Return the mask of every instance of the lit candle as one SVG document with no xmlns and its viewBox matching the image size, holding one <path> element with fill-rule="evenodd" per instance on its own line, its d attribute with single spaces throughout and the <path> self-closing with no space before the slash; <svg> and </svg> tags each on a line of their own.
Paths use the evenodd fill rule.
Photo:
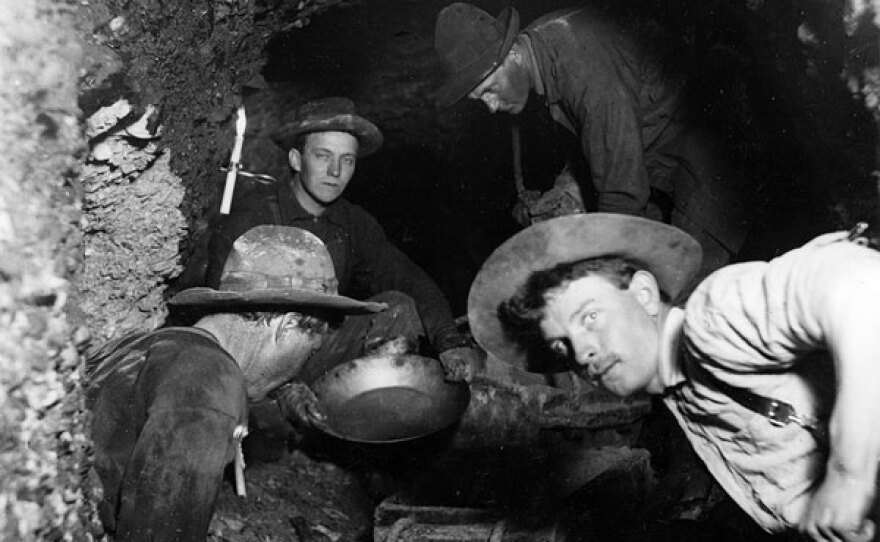
<svg viewBox="0 0 880 542">
<path fill-rule="evenodd" d="M 242 104 L 237 111 L 236 134 L 233 149 L 227 174 L 221 206 L 220 213 L 229 215 L 241 153 L 246 125 L 246 119 L 244 106 Z"/>
</svg>

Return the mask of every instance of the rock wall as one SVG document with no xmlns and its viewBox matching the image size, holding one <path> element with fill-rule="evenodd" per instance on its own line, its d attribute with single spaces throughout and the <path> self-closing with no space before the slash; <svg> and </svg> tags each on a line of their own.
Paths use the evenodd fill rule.
<svg viewBox="0 0 880 542">
<path fill-rule="evenodd" d="M 163 324 L 167 313 L 164 300 L 167 285 L 180 274 L 207 223 L 207 218 L 218 206 L 224 176 L 219 169 L 232 150 L 237 107 L 241 104 L 244 88 L 262 88 L 263 45 L 275 31 L 304 27 L 314 15 L 335 6 L 348 4 L 345 0 L 258 1 L 230 2 L 210 0 L 183 2 L 105 0 L 92 3 L 90 8 L 98 20 L 88 41 L 105 61 L 85 78 L 89 84 L 80 100 L 88 121 L 89 152 L 82 175 L 85 214 L 84 247 L 86 262 L 79 284 L 81 301 L 94 337 L 105 340 L 135 329 L 151 329 Z"/>
<path fill-rule="evenodd" d="M 84 64 L 84 53 L 78 31 L 84 24 L 70 3 L 45 0 L 22 0 L 4 3 L 0 16 L 0 144 L 7 158 L 0 174 L 0 388 L 0 526 L 0 540 L 86 540 L 94 509 L 83 490 L 83 474 L 87 466 L 88 441 L 85 436 L 78 348 L 89 338 L 80 318 L 70 310 L 71 281 L 81 263 L 78 158 L 84 150 L 78 119 L 77 88 L 78 71 Z"/>
<path fill-rule="evenodd" d="M 180 272 L 189 237 L 217 197 L 218 157 L 227 154 L 232 141 L 230 120 L 245 84 L 260 86 L 261 51 L 265 40 L 278 28 L 304 26 L 310 17 L 345 1 L 333 0 L 263 2 L 131 2 L 110 0 L 76 4 L 61 0 L 21 0 L 3 3 L 0 18 L 0 141 L 7 157 L 0 176 L 0 473 L 0 540 L 90 540 L 104 536 L 93 507 L 101 486 L 89 477 L 90 449 L 82 386 L 83 353 L 88 346 L 132 329 L 148 329 L 161 324 L 165 314 L 163 293 L 166 282 Z"/>
</svg>

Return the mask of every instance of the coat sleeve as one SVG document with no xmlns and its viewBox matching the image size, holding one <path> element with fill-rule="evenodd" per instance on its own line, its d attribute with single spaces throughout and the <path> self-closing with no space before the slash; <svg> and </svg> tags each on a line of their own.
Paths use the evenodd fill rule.
<svg viewBox="0 0 880 542">
<path fill-rule="evenodd" d="M 430 276 L 403 252 L 389 241 L 383 229 L 376 220 L 362 210 L 358 219 L 362 226 L 353 231 L 355 253 L 354 280 L 358 287 L 371 295 L 390 290 L 398 290 L 413 298 L 429 340 L 434 349 L 438 352 L 467 344 L 467 338 L 457 330 L 449 303 Z"/>
</svg>

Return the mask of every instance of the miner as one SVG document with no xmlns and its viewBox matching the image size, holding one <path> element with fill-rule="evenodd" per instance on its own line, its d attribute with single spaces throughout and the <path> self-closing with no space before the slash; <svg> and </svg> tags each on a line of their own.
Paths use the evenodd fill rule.
<svg viewBox="0 0 880 542">
<path fill-rule="evenodd" d="M 238 442 L 245 433 L 248 403 L 260 402 L 272 393 L 283 415 L 292 422 L 322 426 L 324 416 L 313 393 L 297 377 L 304 363 L 322 344 L 330 323 L 337 321 L 340 315 L 381 311 L 385 306 L 337 295 L 337 281 L 329 252 L 317 236 L 294 227 L 267 225 L 248 230 L 233 243 L 216 288 L 199 287 L 182 290 L 169 301 L 173 305 L 199 310 L 203 316 L 191 327 L 170 327 L 128 334 L 89 353 L 87 365 L 87 407 L 91 410 L 96 470 L 103 485 L 103 498 L 99 504 L 101 520 L 115 539 L 130 541 L 205 541 L 226 464 L 233 458 Z"/>
<path fill-rule="evenodd" d="M 446 80 L 435 96 L 439 105 L 449 105 L 465 97 L 483 102 L 491 113 L 520 114 L 533 93 L 541 99 L 556 122 L 578 137 L 598 200 L 596 211 L 641 215 L 671 223 L 686 230 L 703 245 L 705 273 L 726 263 L 743 246 L 755 206 L 748 197 L 756 192 L 726 166 L 720 146 L 694 120 L 685 102 L 683 81 L 670 67 L 677 56 L 665 40 L 653 37 L 659 34 L 634 27 L 632 21 L 619 25 L 616 16 L 586 7 L 553 12 L 539 18 L 520 32 L 518 11 L 511 7 L 504 8 L 496 18 L 468 3 L 454 3 L 441 10 L 436 20 L 435 47 L 446 71 Z"/>
<path fill-rule="evenodd" d="M 498 358 L 513 362 L 531 361 L 537 369 L 553 360 L 561 360 L 582 377 L 624 398 L 641 392 L 660 395 L 704 463 L 733 500 L 767 531 L 776 532 L 798 529 L 816 541 L 866 541 L 873 538 L 876 477 L 880 445 L 880 404 L 876 392 L 880 377 L 880 253 L 847 239 L 846 233 L 827 234 L 768 262 L 744 262 L 719 269 L 702 281 L 684 303 L 676 303 L 700 269 L 701 248 L 693 238 L 678 228 L 638 217 L 597 213 L 561 217 L 531 226 L 504 243 L 485 264 L 474 282 L 468 311 L 476 340 Z"/>
<path fill-rule="evenodd" d="M 231 215 L 219 220 L 210 241 L 207 284 L 215 284 L 223 261 L 234 239 L 243 231 L 257 224 L 279 224 L 299 227 L 312 232 L 325 242 L 333 259 L 341 293 L 360 298 L 370 298 L 390 304 L 389 310 L 376 315 L 348 318 L 304 369 L 303 380 L 311 382 L 336 365 L 353 359 L 392 339 L 404 339 L 401 344 L 439 359 L 450 380 L 469 379 L 479 359 L 468 335 L 458 330 L 449 304 L 432 279 L 388 239 L 378 221 L 361 207 L 346 200 L 343 195 L 354 174 L 358 160 L 375 153 L 383 144 L 383 136 L 375 124 L 356 114 L 353 102 L 347 98 L 330 97 L 307 102 L 293 110 L 288 121 L 273 134 L 274 141 L 286 152 L 292 174 L 289 181 L 255 189 L 234 202 Z"/>
</svg>

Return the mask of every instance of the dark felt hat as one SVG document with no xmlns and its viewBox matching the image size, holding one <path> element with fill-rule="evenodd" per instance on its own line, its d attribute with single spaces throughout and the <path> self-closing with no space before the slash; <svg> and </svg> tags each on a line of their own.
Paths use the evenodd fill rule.
<svg viewBox="0 0 880 542">
<path fill-rule="evenodd" d="M 434 47 L 443 63 L 446 73 L 446 81 L 435 94 L 435 101 L 442 106 L 450 105 L 465 96 L 501 64 L 509 51 L 519 30 L 519 14 L 513 7 L 505 7 L 495 19 L 485 11 L 467 3 L 454 3 L 441 10 L 436 19 Z"/>
<path fill-rule="evenodd" d="M 168 300 L 171 305 L 202 307 L 222 307 L 241 310 L 257 307 L 275 306 L 282 308 L 314 307 L 335 309 L 354 314 L 384 311 L 385 304 L 360 301 L 337 294 L 338 283 L 330 254 L 323 242 L 311 232 L 294 227 L 274 225 L 263 225 L 252 228 L 236 239 L 226 260 L 218 288 L 198 287 L 183 290 Z"/>
<path fill-rule="evenodd" d="M 328 97 L 307 102 L 294 109 L 290 120 L 272 134 L 272 138 L 283 150 L 288 151 L 296 144 L 298 136 L 309 133 L 331 131 L 339 131 L 349 133 L 356 137 L 359 143 L 358 155 L 363 157 L 374 153 L 382 146 L 383 136 L 378 127 L 371 122 L 355 114 L 355 106 L 351 99 L 341 97 Z"/>
<path fill-rule="evenodd" d="M 666 224 L 634 216 L 605 213 L 590 213 L 564 216 L 536 223 L 514 235 L 495 250 L 485 262 L 471 286 L 468 302 L 468 320 L 475 339 L 486 351 L 503 361 L 538 372 L 552 372 L 528 362 L 526 352 L 505 333 L 498 315 L 499 304 L 513 296 L 533 272 L 551 268 L 561 263 L 608 256 L 624 257 L 641 264 L 654 275 L 660 287 L 674 301 L 689 287 L 700 269 L 703 252 L 698 242 L 684 231 Z"/>
</svg>

